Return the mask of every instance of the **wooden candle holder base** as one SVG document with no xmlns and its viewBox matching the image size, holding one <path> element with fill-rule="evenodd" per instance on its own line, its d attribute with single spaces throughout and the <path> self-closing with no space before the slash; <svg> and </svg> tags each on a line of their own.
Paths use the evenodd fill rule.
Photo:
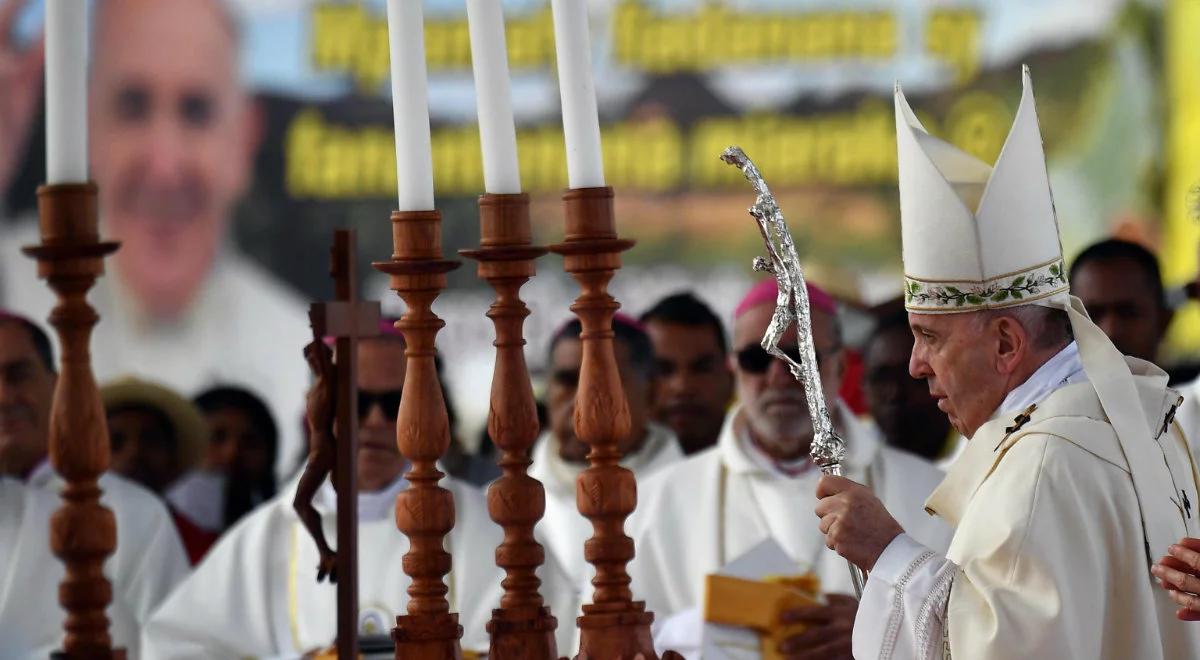
<svg viewBox="0 0 1200 660">
<path fill-rule="evenodd" d="M 412 467 L 406 476 L 410 486 L 396 497 L 396 526 L 410 541 L 410 550 L 403 558 L 403 569 L 411 579 L 407 616 L 397 617 L 397 628 L 392 631 L 396 660 L 459 660 L 462 629 L 446 598 L 448 590 L 444 577 L 451 571 L 451 556 L 445 551 L 444 540 L 454 526 L 455 514 L 453 495 L 438 484 L 442 475 L 435 463 L 446 451 L 450 442 L 448 417 L 435 365 L 435 337 L 445 323 L 430 308 L 447 283 L 446 274 L 461 264 L 441 258 L 440 215 L 437 211 L 392 212 L 394 252 L 390 261 L 373 263 L 375 268 L 391 276 L 391 286 L 405 301 L 407 309 L 397 325 L 406 339 L 406 374 L 397 421 L 397 445 Z"/>
<path fill-rule="evenodd" d="M 23 248 L 24 253 L 38 260 L 38 272 L 59 298 L 49 318 L 61 345 L 60 367 L 50 412 L 49 448 L 50 462 L 66 482 L 62 492 L 63 506 L 51 517 L 50 548 L 65 564 L 65 576 L 59 587 L 59 601 L 66 612 L 63 650 L 53 656 L 71 660 L 124 659 L 124 651 L 113 650 L 106 610 L 112 598 L 112 587 L 101 568 L 117 546 L 116 520 L 111 510 L 100 503 L 99 477 L 108 469 L 110 454 L 106 417 L 90 362 L 90 336 L 99 318 L 85 297 L 103 271 L 103 258 L 116 250 L 119 244 L 98 239 L 97 186 L 89 183 L 44 185 L 38 189 L 40 244 Z"/>
<path fill-rule="evenodd" d="M 497 564 L 506 571 L 501 607 L 495 610 L 487 628 L 491 637 L 490 660 L 556 660 L 558 656 L 554 635 L 558 622 L 543 604 L 536 570 L 545 560 L 544 549 L 534 538 L 534 528 L 545 512 L 544 486 L 528 475 L 529 451 L 535 441 L 539 425 L 524 352 L 523 322 L 530 312 L 520 297 L 520 289 L 535 272 L 534 260 L 547 252 L 545 248 L 532 245 L 528 194 L 486 194 L 480 197 L 481 245 L 477 250 L 463 250 L 459 254 L 479 261 L 478 273 L 497 293 L 488 315 L 496 327 L 496 359 L 491 391 L 488 429 L 500 453 L 498 460 L 504 474 L 488 488 L 488 509 L 493 520 L 504 529 L 505 540 L 496 550 Z"/>
</svg>

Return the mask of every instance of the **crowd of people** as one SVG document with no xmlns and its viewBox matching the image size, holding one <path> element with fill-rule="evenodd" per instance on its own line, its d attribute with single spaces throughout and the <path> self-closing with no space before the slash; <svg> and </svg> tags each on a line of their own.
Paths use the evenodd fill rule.
<svg viewBox="0 0 1200 660">
<path fill-rule="evenodd" d="M 94 49 L 90 69 L 92 165 L 106 234 L 124 244 L 91 298 L 102 319 L 93 338 L 93 364 L 107 416 L 113 460 L 100 482 L 104 503 L 115 512 L 119 543 L 105 570 L 115 587 L 109 612 L 114 641 L 134 658 L 269 657 L 311 653 L 333 642 L 335 589 L 314 579 L 325 560 L 303 530 L 310 521 L 333 537 L 336 497 L 329 482 L 316 487 L 316 521 L 302 520 L 293 507 L 305 442 L 304 400 L 311 379 L 303 352 L 310 331 L 303 301 L 228 245 L 229 217 L 249 181 L 257 132 L 254 106 L 237 77 L 237 30 L 219 1 L 105 0 L 95 10 L 95 41 L 121 40 L 123 49 Z M 616 363 L 632 422 L 618 445 L 639 482 L 639 506 L 627 524 L 638 554 L 629 567 L 636 595 L 659 617 L 658 642 L 694 657 L 700 648 L 704 578 L 769 538 L 798 566 L 817 575 L 827 598 L 822 605 L 783 612 L 784 620 L 807 625 L 780 643 L 786 658 L 850 659 L 860 610 L 841 556 L 866 557 L 861 563 L 897 566 L 893 550 L 953 556 L 951 526 L 926 514 L 926 505 L 984 420 L 951 407 L 972 396 L 969 385 L 951 393 L 931 389 L 940 364 L 928 345 L 947 317 L 914 328 L 898 302 L 871 319 L 873 328 L 861 345 L 848 345 L 841 326 L 847 306 L 816 286 L 808 287 L 816 358 L 835 429 L 848 442 L 843 481 L 825 481 L 808 456 L 814 433 L 802 384 L 760 345 L 779 297 L 776 281 L 768 277 L 748 290 L 731 318 L 722 318 L 695 292 L 681 291 L 613 322 Z M 62 615 L 53 588 L 64 570 L 45 548 L 62 481 L 47 458 L 57 365 L 52 341 L 42 324 L 54 302 L 20 247 L 37 241 L 36 221 L 17 217 L 0 234 L 0 342 L 0 569 L 0 657 L 44 656 L 62 642 Z M 387 323 L 382 334 L 359 343 L 357 373 L 360 634 L 386 634 L 407 603 L 401 557 L 409 546 L 392 519 L 396 495 L 408 485 L 394 435 L 405 376 L 404 338 Z M 578 320 L 566 320 L 547 345 L 541 432 L 532 450 L 530 473 L 545 485 L 546 513 L 536 532 L 546 551 L 541 590 L 559 620 L 557 642 L 563 652 L 574 646 L 573 615 L 590 597 L 583 547 L 592 530 L 576 507 L 576 478 L 587 465 L 588 446 L 576 436 L 573 423 L 583 351 Z M 1070 263 L 1071 289 L 1121 354 L 1153 363 L 1172 316 L 1155 255 L 1142 245 L 1113 238 L 1091 245 Z M 501 574 L 492 557 L 502 532 L 488 517 L 483 488 L 499 474 L 486 437 L 476 453 L 458 437 L 442 463 L 457 519 L 446 545 L 453 558 L 448 597 L 464 628 L 463 648 L 487 651 L 486 622 L 499 601 Z M 36 101 L 41 59 L 6 40 L 20 2 L 0 0 L 0 161 L 0 191 L 7 189 Z M 1154 570 L 1188 617 L 1200 620 L 1200 541 L 1186 539 L 1155 552 L 1169 554 Z M 877 545 L 865 549 L 832 541 L 846 533 L 810 515 L 847 516 L 840 502 L 869 502 L 850 482 L 865 487 L 882 511 L 860 530 Z M 1196 450 L 1200 437 L 1200 384 L 1180 383 L 1179 425 Z M 1025 337 L 1005 316 L 993 324 L 1000 337 Z M 1051 354 L 1074 366 L 1073 342 Z M 797 341 L 794 327 L 784 337 L 785 351 Z M 1060 385 L 1081 377 L 1078 370 L 1065 372 Z M 156 57 L 180 49 L 188 58 Z"/>
<path fill-rule="evenodd" d="M 844 565 L 808 518 L 791 512 L 813 499 L 819 473 L 807 457 L 813 431 L 801 384 L 760 346 L 778 296 L 775 280 L 768 277 L 747 293 L 729 326 L 691 291 L 667 296 L 636 319 L 619 313 L 614 320 L 616 362 L 629 405 L 632 431 L 622 441 L 623 462 L 639 479 L 639 506 L 628 527 L 639 551 L 630 568 L 639 596 L 663 619 L 662 641 L 673 648 L 698 648 L 704 578 L 766 538 L 776 538 L 788 554 L 816 572 L 832 597 L 824 611 L 797 613 L 811 623 L 809 633 L 790 642 L 789 649 L 812 649 L 812 657 L 850 657 L 850 636 L 856 611 Z M 114 593 L 114 638 L 143 657 L 196 657 L 312 651 L 333 639 L 333 588 L 311 579 L 319 558 L 292 508 L 297 475 L 275 479 L 280 425 L 261 396 L 239 386 L 218 384 L 189 399 L 167 386 L 147 378 L 123 377 L 101 385 L 114 460 L 101 483 L 123 539 L 110 565 L 110 578 L 126 587 Z M 861 347 L 847 347 L 841 336 L 838 301 L 810 284 L 814 344 L 836 428 L 849 445 L 844 474 L 871 487 L 908 533 L 929 548 L 947 549 L 952 529 L 924 513 L 923 505 L 964 443 L 922 380 L 909 375 L 914 335 L 904 314 L 883 314 Z M 404 339 L 385 321 L 383 336 L 360 342 L 358 365 L 360 571 L 364 574 L 360 628 L 363 634 L 384 634 L 405 603 L 398 562 L 407 544 L 391 520 L 395 496 L 404 486 L 405 462 L 395 443 L 395 427 L 405 373 Z M 575 508 L 575 479 L 586 466 L 587 447 L 574 435 L 573 414 L 582 355 L 578 320 L 565 321 L 548 348 L 543 429 L 531 453 L 531 473 L 546 486 L 546 514 L 536 531 L 547 550 L 542 590 L 560 612 L 576 609 L 587 597 L 590 572 L 581 552 L 591 527 Z M 54 509 L 53 493 L 62 483 L 46 460 L 56 366 L 51 340 L 39 322 L 7 311 L 0 318 L 0 466 L 8 479 L 35 491 L 43 513 Z M 1143 247 L 1113 239 L 1084 250 L 1073 269 L 1086 303 L 1108 334 L 1152 358 L 1164 326 L 1126 308 L 1151 302 L 1153 313 L 1169 318 L 1154 256 Z M 458 519 L 448 544 L 454 558 L 452 605 L 463 613 L 465 647 L 487 649 L 483 626 L 499 594 L 499 574 L 487 549 L 500 544 L 499 528 L 488 519 L 482 493 L 494 472 L 482 477 L 477 464 L 495 458 L 472 454 L 446 469 Z M 40 628 L 0 641 L 0 648 L 51 648 L 61 635 L 51 615 Z M 315 498 L 323 525 L 334 529 L 335 497 L 327 482 Z M 849 351 L 860 352 L 865 369 L 857 383 L 845 380 L 843 364 Z M 863 390 L 868 411 L 853 412 L 837 392 L 846 388 Z M 1121 274 L 1109 285 L 1091 285 L 1112 269 Z M 560 645 L 572 644 L 572 628 L 561 626 Z M 0 618 L 4 628 L 24 619 Z M 42 554 L 52 575 L 55 562 Z"/>
</svg>

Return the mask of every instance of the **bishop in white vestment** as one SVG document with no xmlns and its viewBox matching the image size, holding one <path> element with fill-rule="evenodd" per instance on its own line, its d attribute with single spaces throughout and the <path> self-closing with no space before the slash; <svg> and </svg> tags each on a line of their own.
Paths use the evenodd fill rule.
<svg viewBox="0 0 1200 660">
<path fill-rule="evenodd" d="M 186 658 L 293 657 L 334 644 L 336 632 L 336 586 L 316 580 L 320 556 L 293 505 L 299 478 L 227 532 L 192 574 L 154 615 L 142 639 L 151 658 Z M 358 342 L 357 375 L 361 402 L 358 450 L 358 523 L 359 629 L 361 635 L 387 635 L 395 625 L 395 618 L 406 613 L 410 580 L 403 572 L 402 556 L 410 549 L 408 539 L 397 529 L 394 516 L 396 496 L 407 484 L 402 474 L 407 466 L 395 443 L 396 422 L 406 370 L 405 345 L 401 337 L 387 334 Z M 503 573 L 494 563 L 494 549 L 502 542 L 502 531 L 488 516 L 482 491 L 450 477 L 439 483 L 453 494 L 456 523 L 444 542 L 454 565 L 446 579 L 451 610 L 459 613 L 464 651 L 487 652 L 489 638 L 484 627 L 499 603 Z M 539 574 L 546 603 L 559 617 L 558 640 L 563 649 L 574 633 L 569 619 L 575 608 L 575 589 L 549 555 Z M 336 539 L 336 495 L 327 480 L 314 499 L 327 539 Z"/>
<path fill-rule="evenodd" d="M 782 362 L 765 353 L 759 344 L 774 311 L 777 287 L 770 277 L 755 287 L 737 309 L 733 330 L 737 392 L 741 403 L 728 414 L 717 445 L 639 482 L 638 507 L 628 525 L 638 553 L 629 567 L 636 598 L 644 600 L 661 624 L 672 615 L 703 606 L 705 576 L 719 571 L 725 564 L 769 538 L 774 539 L 795 562 L 795 573 L 816 572 L 826 593 L 854 594 L 846 561 L 827 549 L 816 519 L 808 514 L 820 473 L 806 454 L 813 433 L 802 388 Z M 945 549 L 951 529 L 925 513 L 921 505 L 943 475 L 925 459 L 883 445 L 876 429 L 858 418 L 835 396 L 839 381 L 841 339 L 836 328 L 834 303 L 828 295 L 810 285 L 815 341 L 827 399 L 833 403 L 834 423 L 849 448 L 843 469 L 872 488 L 892 512 L 928 545 Z M 699 647 L 695 626 L 680 622 L 679 629 L 691 627 L 681 640 L 678 632 L 666 633 L 674 639 L 671 649 L 687 653 Z M 848 657 L 849 640 L 847 636 L 839 650 L 830 647 L 828 658 Z M 780 346 L 796 346 L 794 329 Z"/>
<path fill-rule="evenodd" d="M 818 487 L 818 513 L 829 544 L 870 573 L 853 631 L 856 659 L 1117 659 L 1162 660 L 1200 656 L 1200 627 L 1176 620 L 1174 603 L 1152 578 L 1150 564 L 1183 536 L 1196 536 L 1197 473 L 1187 443 L 1173 419 L 1180 397 L 1166 386 L 1166 374 L 1150 363 L 1121 356 L 1068 290 L 1028 70 L 1015 122 L 994 169 L 925 132 L 898 88 L 896 98 L 906 302 L 916 339 L 910 369 L 914 377 L 926 378 L 940 405 L 969 443 L 926 505 L 956 529 L 946 554 L 917 541 L 852 480 L 825 476 Z"/>
</svg>

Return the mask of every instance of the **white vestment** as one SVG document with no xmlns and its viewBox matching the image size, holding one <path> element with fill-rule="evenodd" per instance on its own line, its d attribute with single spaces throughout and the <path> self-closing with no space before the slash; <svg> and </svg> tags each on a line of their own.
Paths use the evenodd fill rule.
<svg viewBox="0 0 1200 660">
<path fill-rule="evenodd" d="M 1142 516 L 1121 446 L 1075 353 L 1065 369 L 1060 354 L 1009 395 L 999 413 L 979 429 L 927 505 L 957 529 L 945 556 L 902 534 L 881 555 L 869 577 L 855 625 L 854 654 L 859 660 L 1008 659 L 1164 660 L 1200 657 L 1200 626 L 1175 620 L 1175 606 L 1149 573 L 1149 562 L 1166 553 L 1166 548 L 1146 548 Z M 1165 388 L 1166 376 L 1153 365 L 1129 358 L 1146 417 L 1163 432 L 1153 441 L 1148 437 L 1146 451 L 1161 454 L 1170 468 L 1177 505 L 1191 535 L 1196 536 L 1196 471 L 1180 427 L 1167 421 L 1179 396 Z"/>
<path fill-rule="evenodd" d="M 195 571 L 156 612 L 143 637 L 144 648 L 156 659 L 187 658 L 297 657 L 303 653 L 333 644 L 336 634 L 336 585 L 316 582 L 317 549 L 292 507 L 297 479 L 280 494 L 238 522 L 218 542 Z M 485 626 L 499 602 L 503 572 L 494 565 L 494 549 L 502 540 L 501 530 L 489 518 L 481 491 L 449 477 L 439 483 L 454 495 L 456 523 L 445 543 L 454 565 L 446 580 L 451 611 L 458 612 L 463 631 L 462 649 L 485 653 L 489 646 Z M 395 625 L 395 617 L 406 613 L 410 580 L 403 572 L 402 558 L 409 548 L 408 539 L 394 526 L 394 498 L 407 483 L 400 477 L 386 491 L 359 494 L 358 556 L 360 634 L 386 635 Z M 573 590 L 552 560 L 539 573 L 543 580 L 542 593 L 559 618 L 559 644 L 572 637 L 573 620 L 558 613 L 574 610 Z M 336 497 L 327 481 L 313 503 L 321 514 L 328 541 L 336 549 Z"/>
<path fill-rule="evenodd" d="M 190 567 L 172 519 L 159 498 L 143 488 L 112 473 L 106 473 L 98 480 L 103 493 L 100 501 L 114 513 L 117 529 L 117 548 L 105 564 L 104 571 L 113 588 L 113 599 L 107 611 L 114 646 L 126 649 L 129 658 L 155 657 L 139 653 L 139 632 L 155 609 L 188 574 Z M 0 657 L 44 657 L 61 646 L 65 614 L 58 602 L 57 586 L 65 575 L 64 565 L 49 551 L 49 516 L 62 505 L 58 493 L 64 482 L 44 462 L 30 477 L 28 485 L 29 499 L 21 534 L 11 549 L 12 557 L 8 566 L 0 569 L 9 573 L 4 581 L 0 625 L 3 630 Z"/>
<path fill-rule="evenodd" d="M 546 547 L 548 554 L 553 554 L 577 587 L 584 585 L 593 576 L 593 569 L 585 562 L 583 550 L 585 541 L 592 536 L 593 530 L 589 521 L 579 513 L 576 501 L 576 478 L 588 465 L 569 463 L 559 456 L 560 441 L 547 431 L 537 441 L 533 450 L 529 474 L 543 483 L 546 494 L 546 510 L 544 518 L 537 525 L 538 538 Z M 637 452 L 622 458 L 621 465 L 633 471 L 639 482 L 653 472 L 681 461 L 683 457 L 677 438 L 667 427 L 652 422 L 647 424 L 646 438 Z"/>
<path fill-rule="evenodd" d="M 121 275 L 111 260 L 87 298 L 100 317 L 91 340 L 91 365 L 99 384 L 126 375 L 142 377 L 172 388 L 189 398 L 217 384 L 243 386 L 267 402 L 279 432 L 276 472 L 281 483 L 291 476 L 307 450 L 301 435 L 305 390 L 311 376 L 301 350 L 311 338 L 306 303 L 274 277 L 233 250 L 227 248 L 220 253 L 193 300 L 177 319 L 155 319 L 142 310 L 121 280 Z M 30 318 L 44 326 L 55 301 L 54 293 L 37 277 L 37 262 L 19 253 L 21 246 L 40 242 L 36 223 L 23 222 L 0 234 L 0 306 Z"/>
<path fill-rule="evenodd" d="M 638 507 L 628 525 L 638 553 L 629 567 L 635 598 L 644 600 L 659 622 L 678 612 L 703 605 L 705 578 L 770 536 L 795 560 L 795 573 L 816 572 L 826 593 L 854 593 L 846 561 L 827 548 L 813 511 L 817 503 L 815 492 L 820 473 L 815 467 L 791 478 L 770 467 L 765 458 L 735 431 L 734 420 L 740 412 L 736 407 L 729 413 L 716 446 L 662 470 L 639 484 Z M 849 447 L 843 471 L 848 478 L 870 486 L 906 530 L 933 547 L 946 547 L 951 529 L 925 513 L 922 504 L 943 474 L 923 459 L 885 446 L 873 430 L 839 402 L 840 430 Z"/>
<path fill-rule="evenodd" d="M 1176 419 L 1181 427 L 1189 443 L 1194 455 L 1200 456 L 1200 378 L 1185 384 L 1180 385 L 1177 389 L 1184 400 L 1177 411 Z"/>
</svg>

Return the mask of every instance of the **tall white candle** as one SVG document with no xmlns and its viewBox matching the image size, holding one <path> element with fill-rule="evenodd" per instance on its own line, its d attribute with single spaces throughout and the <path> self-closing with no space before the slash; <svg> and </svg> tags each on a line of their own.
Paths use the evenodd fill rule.
<svg viewBox="0 0 1200 660">
<path fill-rule="evenodd" d="M 46 123 L 47 184 L 87 182 L 86 77 L 87 31 L 86 0 L 49 0 L 45 3 Z"/>
<path fill-rule="evenodd" d="M 485 191 L 494 194 L 508 194 L 521 192 L 514 119 L 512 109 L 503 13 L 500 0 L 466 0 L 483 164 Z"/>
<path fill-rule="evenodd" d="M 571 188 L 600 187 L 605 185 L 597 107 L 591 65 L 586 0 L 552 0 L 552 5 L 558 73 L 566 148 L 569 184 Z"/>
<path fill-rule="evenodd" d="M 395 138 L 397 162 L 398 211 L 434 210 L 434 195 L 430 130 L 427 99 L 427 84 L 421 0 L 388 0 L 387 9 Z"/>
</svg>

